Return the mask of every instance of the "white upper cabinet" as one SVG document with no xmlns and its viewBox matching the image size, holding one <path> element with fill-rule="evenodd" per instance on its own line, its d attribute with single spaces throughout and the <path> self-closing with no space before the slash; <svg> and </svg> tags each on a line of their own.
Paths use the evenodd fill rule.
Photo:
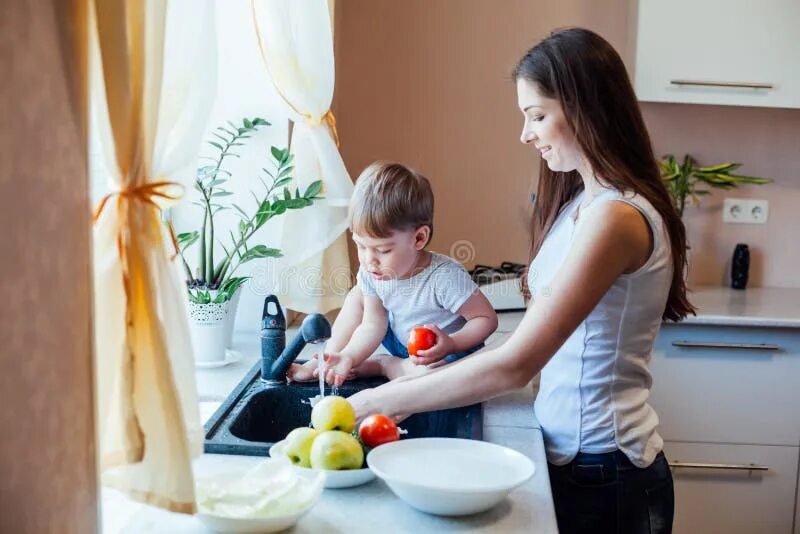
<svg viewBox="0 0 800 534">
<path fill-rule="evenodd" d="M 635 90 L 641 101 L 800 108 L 800 0 L 638 0 L 638 17 L 635 74 Z"/>
</svg>

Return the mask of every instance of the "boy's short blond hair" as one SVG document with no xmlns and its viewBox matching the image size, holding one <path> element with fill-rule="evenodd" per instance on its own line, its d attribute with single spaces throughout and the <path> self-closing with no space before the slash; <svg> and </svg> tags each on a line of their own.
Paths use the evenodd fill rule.
<svg viewBox="0 0 800 534">
<path fill-rule="evenodd" d="M 388 162 L 377 162 L 368 166 L 357 179 L 349 208 L 350 226 L 351 231 L 358 234 L 381 238 L 389 237 L 393 231 L 415 230 L 426 224 L 430 229 L 429 243 L 433 233 L 433 220 L 434 198 L 428 178 L 401 164 Z"/>
</svg>

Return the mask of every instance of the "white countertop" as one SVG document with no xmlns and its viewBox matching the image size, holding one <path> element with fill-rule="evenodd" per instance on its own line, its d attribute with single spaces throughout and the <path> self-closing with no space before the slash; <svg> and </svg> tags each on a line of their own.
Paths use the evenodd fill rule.
<svg viewBox="0 0 800 534">
<path fill-rule="evenodd" d="M 679 324 L 700 325 L 757 327 L 786 328 L 800 328 L 800 288 L 761 288 L 757 287 L 740 290 L 719 286 L 698 286 L 689 290 L 688 299 L 697 309 L 697 316 L 688 316 Z M 500 313 L 498 315 L 500 322 L 497 332 L 511 332 L 521 320 L 523 312 Z"/>
<path fill-rule="evenodd" d="M 696 316 L 688 316 L 681 324 L 733 326 L 800 328 L 800 288 L 750 288 L 743 290 L 737 290 L 725 287 L 705 286 L 691 289 L 688 296 L 690 301 L 698 310 Z"/>
<path fill-rule="evenodd" d="M 510 447 L 530 457 L 536 465 L 536 472 L 529 481 L 512 491 L 509 497 L 489 511 L 477 515 L 458 518 L 440 517 L 419 512 L 397 498 L 383 481 L 377 479 L 361 487 L 335 490 L 325 490 L 319 502 L 290 532 L 303 533 L 370 533 L 378 531 L 387 533 L 454 532 L 522 532 L 557 533 L 542 434 L 533 412 L 534 389 L 530 386 L 484 403 L 484 440 Z M 102 492 L 103 533 L 171 532 L 171 534 L 209 532 L 194 516 L 173 513 L 131 501 L 118 491 L 103 487 Z M 257 360 L 259 348 L 257 334 L 237 333 L 235 347 L 243 356 L 241 361 L 222 368 L 197 371 L 198 391 L 201 398 L 201 414 L 205 421 Z M 248 467 L 263 459 L 257 457 L 205 454 L 193 462 L 196 476 L 204 476 L 235 468 Z M 302 356 L 310 354 L 308 349 Z"/>
</svg>

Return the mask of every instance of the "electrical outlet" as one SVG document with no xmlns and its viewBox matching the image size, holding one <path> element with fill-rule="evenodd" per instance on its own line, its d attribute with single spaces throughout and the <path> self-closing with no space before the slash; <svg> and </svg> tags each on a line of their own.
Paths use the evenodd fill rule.
<svg viewBox="0 0 800 534">
<path fill-rule="evenodd" d="M 722 216 L 725 223 L 762 224 L 767 222 L 768 216 L 768 201 L 759 199 L 728 198 L 724 199 Z"/>
</svg>

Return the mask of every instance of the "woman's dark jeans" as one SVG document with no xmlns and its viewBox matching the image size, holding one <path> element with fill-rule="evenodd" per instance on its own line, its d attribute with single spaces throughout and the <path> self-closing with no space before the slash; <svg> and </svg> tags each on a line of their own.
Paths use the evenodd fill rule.
<svg viewBox="0 0 800 534">
<path fill-rule="evenodd" d="M 636 468 L 621 450 L 602 454 L 579 453 L 574 460 L 563 466 L 548 464 L 550 480 L 559 530 L 561 534 L 585 533 L 652 534 L 671 533 L 674 511 L 674 499 L 672 474 L 663 453 L 659 453 L 653 463 L 647 468 Z"/>
</svg>

